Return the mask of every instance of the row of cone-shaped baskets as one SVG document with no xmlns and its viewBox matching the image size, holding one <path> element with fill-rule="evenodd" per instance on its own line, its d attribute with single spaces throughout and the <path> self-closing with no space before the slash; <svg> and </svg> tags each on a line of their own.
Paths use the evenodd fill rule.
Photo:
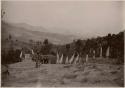
<svg viewBox="0 0 125 88">
<path fill-rule="evenodd" d="M 77 64 L 80 60 L 81 59 L 79 55 L 79 53 L 75 58 L 74 53 L 70 59 L 69 60 L 68 55 L 65 60 L 64 62 L 63 59 L 64 61 L 63 54 L 62 55 L 60 58 L 58 52 L 57 54 L 57 59 L 56 63 L 59 64 L 65 63 L 66 64 Z M 88 55 L 86 55 L 86 61 L 88 61 Z"/>
<path fill-rule="evenodd" d="M 77 57 L 74 57 L 74 53 L 73 55 L 69 60 L 67 55 L 65 62 L 64 60 L 65 65 L 66 64 L 75 64 L 80 61 L 81 58 L 80 58 L 78 53 Z M 63 62 L 63 53 L 61 57 L 60 58 L 58 52 L 57 54 L 57 59 L 56 63 L 58 64 L 62 64 Z M 110 46 L 109 48 L 108 46 L 106 53 L 107 58 L 109 55 Z M 86 54 L 86 57 L 85 62 L 88 62 L 88 54 Z M 100 57 L 102 57 L 102 47 L 99 49 L 101 49 L 100 52 Z M 95 58 L 95 50 L 93 50 L 93 54 L 94 52 L 93 58 Z"/>
</svg>

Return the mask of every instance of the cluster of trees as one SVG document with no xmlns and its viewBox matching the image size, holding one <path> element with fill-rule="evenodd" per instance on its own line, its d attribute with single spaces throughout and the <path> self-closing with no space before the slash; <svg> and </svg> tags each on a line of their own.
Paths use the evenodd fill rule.
<svg viewBox="0 0 125 88">
<path fill-rule="evenodd" d="M 20 55 L 21 51 L 21 48 L 17 48 L 17 46 L 15 46 L 15 43 L 19 40 L 15 40 L 15 42 L 13 38 L 10 33 L 5 40 L 6 41 L 2 41 L 1 47 L 2 45 L 1 50 L 1 63 L 4 64 L 9 64 L 19 62 L 21 61 Z"/>
<path fill-rule="evenodd" d="M 88 54 L 89 57 L 92 57 L 94 53 L 92 52 L 95 51 L 95 57 L 100 57 L 100 53 L 102 48 L 102 57 L 106 58 L 106 54 L 108 47 L 110 47 L 109 52 L 109 56 L 107 57 L 118 60 L 118 63 L 120 63 L 124 62 L 124 32 L 121 32 L 117 34 L 109 34 L 105 36 L 101 37 L 93 38 L 85 40 L 78 39 L 73 41 L 72 43 L 62 45 L 58 45 L 55 47 L 54 48 L 57 50 L 54 53 L 55 56 L 57 52 L 61 55 L 63 54 L 64 58 L 65 59 L 68 55 L 69 59 L 74 53 L 76 57 L 78 54 L 82 57 L 84 57 Z M 47 39 L 45 39 L 40 49 L 40 53 L 45 55 L 46 54 L 51 54 L 51 51 L 53 48 L 54 44 L 50 44 Z"/>
<path fill-rule="evenodd" d="M 85 40 L 78 39 L 73 41 L 72 43 L 61 45 L 55 45 L 51 43 L 50 43 L 48 39 L 46 39 L 42 42 L 39 41 L 35 42 L 33 40 L 29 40 L 29 47 L 30 45 L 32 49 L 33 49 L 35 53 L 46 55 L 50 54 L 55 55 L 56 55 L 57 52 L 61 54 L 62 54 L 63 52 L 64 58 L 68 56 L 70 58 L 74 53 L 76 57 L 79 54 L 81 57 L 85 57 L 87 53 L 89 56 L 89 57 L 93 56 L 93 49 L 95 52 L 95 57 L 100 57 L 100 48 L 102 48 L 102 57 L 106 57 L 107 48 L 110 47 L 109 54 L 109 58 L 113 58 L 118 60 L 120 62 L 124 62 L 124 34 L 125 33 L 121 32 L 117 34 L 108 34 L 107 36 L 94 38 L 89 39 Z M 11 48 L 6 52 L 3 48 L 2 51 L 2 62 L 3 64 L 8 63 L 17 62 L 22 60 L 19 57 L 21 50 L 12 48 Z M 25 48 L 24 47 L 23 51 L 29 53 L 31 53 L 31 49 Z M 12 39 L 12 37 L 10 36 L 8 38 L 10 42 Z M 13 43 L 12 41 L 10 46 L 12 46 L 12 42 Z"/>
<path fill-rule="evenodd" d="M 113 35 L 109 34 L 107 36 L 95 38 L 96 39 L 89 39 L 87 40 L 83 50 L 85 54 L 86 53 L 91 53 L 89 51 L 90 49 L 95 50 L 96 53 L 95 53 L 97 57 L 100 55 L 100 47 L 102 47 L 102 56 L 105 57 L 106 57 L 106 52 L 108 47 L 110 47 L 109 54 L 109 58 L 121 58 L 121 60 L 125 60 L 123 59 L 124 57 L 124 34 L 125 33 L 121 32 L 120 33 L 116 35 L 117 34 L 111 34 Z"/>
<path fill-rule="evenodd" d="M 54 44 L 50 43 L 48 39 L 45 39 L 43 42 L 43 43 L 39 41 L 38 41 L 34 43 L 32 43 L 32 49 L 33 49 L 35 53 L 39 54 L 39 53 L 44 55 L 51 54 L 52 53 L 51 48 L 52 50 L 52 45 Z M 30 39 L 30 41 L 31 41 L 31 40 Z"/>
<path fill-rule="evenodd" d="M 18 56 L 20 56 L 20 52 L 22 52 L 18 49 L 14 50 L 15 49 L 11 49 L 7 52 L 4 50 L 2 51 L 1 56 L 2 57 L 1 62 L 3 64 L 9 64 L 19 62 L 21 61 L 21 58 Z"/>
<path fill-rule="evenodd" d="M 87 53 L 88 54 L 90 58 L 91 56 L 93 56 L 94 53 L 92 52 L 95 51 L 95 57 L 100 57 L 100 51 L 102 47 L 102 57 L 104 57 L 105 58 L 106 57 L 106 54 L 108 47 L 110 47 L 110 49 L 109 49 L 109 58 L 112 58 L 112 59 L 117 59 L 119 63 L 121 63 L 124 62 L 124 32 L 121 32 L 117 34 L 109 34 L 107 36 L 104 36 L 104 37 L 97 37 L 97 38 L 87 39 L 87 40 L 80 40 L 79 38 L 78 40 L 74 40 L 73 43 L 64 45 L 65 46 L 65 48 L 64 47 L 60 49 L 62 53 L 63 51 L 67 50 L 66 53 L 69 53 L 70 52 L 72 55 L 74 52 L 80 55 L 81 57 L 85 57 Z M 65 50 L 61 50 L 61 49 L 65 49 Z M 71 53 L 72 52 L 72 53 Z"/>
</svg>

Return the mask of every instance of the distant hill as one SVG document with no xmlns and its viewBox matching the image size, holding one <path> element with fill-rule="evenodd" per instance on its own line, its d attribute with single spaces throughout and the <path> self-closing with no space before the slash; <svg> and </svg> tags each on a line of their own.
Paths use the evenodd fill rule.
<svg viewBox="0 0 125 88">
<path fill-rule="evenodd" d="M 15 24 L 10 23 L 2 22 L 2 39 L 5 39 L 10 33 L 12 36 L 12 37 L 20 41 L 27 42 L 32 39 L 32 40 L 36 41 L 40 40 L 38 41 L 42 41 L 47 38 L 49 41 L 55 44 L 63 44 L 68 43 L 74 41 L 72 40 L 77 38 L 77 37 L 73 35 L 68 35 L 62 34 L 52 33 L 50 32 L 46 29 L 42 27 L 32 26 L 28 24 L 23 23 Z M 39 31 L 42 30 L 44 31 Z"/>
</svg>

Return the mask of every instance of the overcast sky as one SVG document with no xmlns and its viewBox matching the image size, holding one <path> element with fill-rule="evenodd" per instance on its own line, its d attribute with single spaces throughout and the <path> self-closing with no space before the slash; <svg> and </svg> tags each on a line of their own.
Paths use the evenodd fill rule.
<svg viewBox="0 0 125 88">
<path fill-rule="evenodd" d="M 13 1 L 9 2 L 2 2 L 2 9 L 4 9 L 6 13 L 4 17 L 4 20 L 8 22 L 15 23 L 25 23 L 36 26 L 41 26 L 51 31 L 59 33 L 72 34 L 74 34 L 84 36 L 100 36 L 107 35 L 107 33 L 117 33 L 123 30 L 123 16 L 122 9 L 123 11 L 122 2 L 105 1 L 101 2 L 93 1 L 95 2 L 90 1 L 86 2 L 88 1 L 57 1 L 48 2 L 42 1 Z"/>
</svg>

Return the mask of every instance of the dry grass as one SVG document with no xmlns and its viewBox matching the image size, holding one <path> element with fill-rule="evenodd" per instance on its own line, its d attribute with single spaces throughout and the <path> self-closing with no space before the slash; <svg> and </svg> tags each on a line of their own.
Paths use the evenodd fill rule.
<svg viewBox="0 0 125 88">
<path fill-rule="evenodd" d="M 78 76 L 75 74 L 64 74 L 63 78 L 72 79 L 74 79 Z"/>
<path fill-rule="evenodd" d="M 123 86 L 124 82 L 124 71 L 123 66 L 107 64 L 89 63 L 85 65 L 73 65 L 55 64 L 44 64 L 39 67 L 41 68 L 35 68 L 35 63 L 28 61 L 23 62 L 14 64 L 13 63 L 10 67 L 10 72 L 12 76 L 13 77 L 9 77 L 10 80 L 5 80 L 4 85 L 3 85 L 3 81 L 2 84 L 3 86 L 13 86 L 13 87 L 17 86 L 21 87 L 25 86 L 27 87 L 31 86 L 33 87 L 37 85 L 37 81 L 39 82 L 39 86 L 43 86 L 42 87 L 46 86 L 50 87 L 52 86 L 57 87 L 55 86 L 60 86 L 67 87 L 65 86 L 72 87 L 84 87 L 88 86 L 88 87 L 92 86 L 96 87 L 98 86 L 109 87 L 114 87 Z"/>
</svg>

